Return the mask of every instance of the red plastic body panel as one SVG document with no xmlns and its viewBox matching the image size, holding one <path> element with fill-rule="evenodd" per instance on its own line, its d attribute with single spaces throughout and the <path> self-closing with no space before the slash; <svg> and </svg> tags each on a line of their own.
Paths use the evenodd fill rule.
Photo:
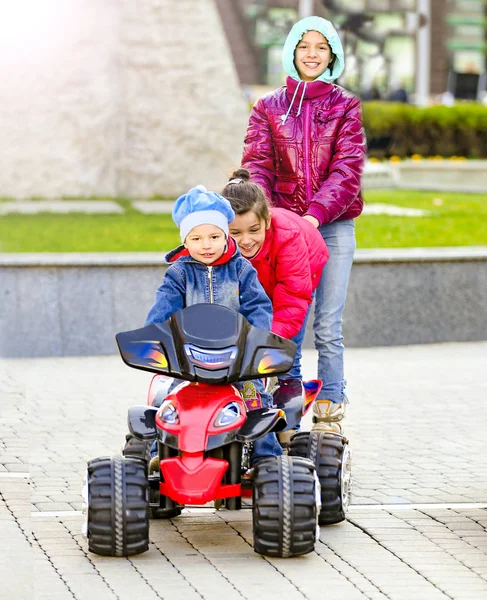
<svg viewBox="0 0 487 600">
<path fill-rule="evenodd" d="M 176 424 L 169 424 L 162 421 L 156 415 L 156 425 L 160 428 L 179 437 L 179 449 L 183 452 L 195 453 L 206 450 L 208 435 L 224 433 L 228 431 L 240 428 L 246 420 L 246 409 L 240 394 L 234 386 L 228 384 L 224 385 L 219 385 L 200 383 L 187 383 L 180 386 L 167 396 L 166 401 L 172 401 L 177 408 L 180 421 Z M 236 402 L 240 408 L 240 418 L 230 425 L 217 427 L 214 424 L 222 408 L 230 402 Z"/>
<path fill-rule="evenodd" d="M 160 493 L 181 504 L 203 504 L 212 500 L 240 496 L 240 484 L 228 485 L 221 485 L 221 481 L 228 466 L 227 461 L 211 458 L 204 459 L 203 453 L 196 453 L 192 454 L 185 453 L 180 457 L 176 457 L 163 460 L 160 464 L 164 482 L 160 484 Z"/>
<path fill-rule="evenodd" d="M 241 497 L 244 498 L 252 498 L 253 496 L 253 491 L 251 487 L 246 487 L 248 488 L 242 488 L 241 491 Z"/>
<path fill-rule="evenodd" d="M 160 464 L 163 481 L 160 485 L 160 493 L 181 504 L 202 504 L 212 500 L 240 496 L 241 492 L 240 484 L 225 485 L 221 483 L 228 466 L 228 461 L 204 456 L 208 441 L 208 436 L 223 433 L 241 428 L 246 419 L 246 408 L 238 391 L 234 386 L 227 384 L 183 383 L 166 397 L 166 401 L 171 403 L 177 408 L 179 419 L 177 423 L 171 424 L 161 421 L 159 414 L 155 417 L 157 427 L 178 436 L 180 456 L 163 459 Z M 216 421 L 222 409 L 231 402 L 238 404 L 240 409 L 240 416 L 231 425 L 217 426 Z"/>
</svg>

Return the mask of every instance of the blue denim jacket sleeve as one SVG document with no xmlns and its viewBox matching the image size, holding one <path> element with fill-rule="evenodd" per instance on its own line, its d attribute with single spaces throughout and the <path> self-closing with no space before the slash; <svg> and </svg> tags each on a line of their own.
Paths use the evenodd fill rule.
<svg viewBox="0 0 487 600">
<path fill-rule="evenodd" d="M 156 299 L 154 304 L 148 314 L 145 325 L 164 322 L 169 319 L 172 314 L 185 307 L 186 278 L 183 270 L 174 266 L 168 268 L 165 274 L 162 282 L 156 293 Z"/>
<path fill-rule="evenodd" d="M 257 277 L 257 273 L 255 269 L 247 259 L 241 257 L 241 265 L 239 273 L 240 307 L 240 311 L 243 316 L 247 318 L 251 325 L 270 331 L 273 317 L 272 304 Z"/>
</svg>

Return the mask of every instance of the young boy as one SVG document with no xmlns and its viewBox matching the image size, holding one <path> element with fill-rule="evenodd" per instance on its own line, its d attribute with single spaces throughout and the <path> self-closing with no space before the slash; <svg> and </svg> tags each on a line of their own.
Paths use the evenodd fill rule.
<svg viewBox="0 0 487 600">
<path fill-rule="evenodd" d="M 182 245 L 167 254 L 166 261 L 170 264 L 156 293 L 156 300 L 147 317 L 146 325 L 165 321 L 178 310 L 197 303 L 213 303 L 223 305 L 240 313 L 254 326 L 270 330 L 272 321 L 272 304 L 258 280 L 256 271 L 249 261 L 241 256 L 235 242 L 228 234 L 229 224 L 236 216 L 228 200 L 216 192 L 207 191 L 204 186 L 199 185 L 180 197 L 176 202 L 173 211 L 173 219 L 180 230 Z M 272 406 L 272 398 L 265 390 L 261 379 L 234 385 L 240 390 L 244 390 L 244 396 L 247 406 L 261 405 L 266 408 Z M 255 441 L 252 461 L 268 456 L 278 456 L 283 454 L 275 433 L 270 433 Z"/>
</svg>

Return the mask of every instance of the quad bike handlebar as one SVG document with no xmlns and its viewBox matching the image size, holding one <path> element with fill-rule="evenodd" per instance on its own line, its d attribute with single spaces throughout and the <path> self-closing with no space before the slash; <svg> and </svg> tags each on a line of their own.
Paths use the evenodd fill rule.
<svg viewBox="0 0 487 600">
<path fill-rule="evenodd" d="M 240 314 L 226 307 L 215 304 L 196 304 L 176 312 L 168 321 L 117 334 L 116 338 L 121 356 L 125 363 L 132 367 L 192 382 L 217 383 L 230 383 L 286 373 L 292 366 L 296 351 L 296 343 L 270 332 L 253 326 Z"/>
</svg>

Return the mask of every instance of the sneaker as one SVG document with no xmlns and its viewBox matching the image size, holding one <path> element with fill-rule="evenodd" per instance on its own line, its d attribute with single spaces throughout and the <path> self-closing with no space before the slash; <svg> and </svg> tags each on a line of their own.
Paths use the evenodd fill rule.
<svg viewBox="0 0 487 600">
<path fill-rule="evenodd" d="M 312 431 L 318 431 L 328 433 L 332 433 L 343 434 L 343 426 L 342 422 L 345 416 L 346 408 L 345 402 L 339 403 L 335 403 L 329 400 L 316 400 L 312 407 L 313 413 L 312 421 L 313 421 Z"/>
<path fill-rule="evenodd" d="M 343 427 L 342 423 L 338 422 L 315 422 L 310 430 L 325 433 L 333 433 L 343 435 Z"/>
<path fill-rule="evenodd" d="M 336 403 L 329 400 L 316 400 L 312 407 L 313 413 L 313 423 L 326 422 L 328 423 L 341 421 L 345 416 L 346 409 L 345 402 L 340 403 Z"/>
<path fill-rule="evenodd" d="M 283 454 L 287 454 L 289 445 L 291 440 L 293 436 L 297 433 L 295 429 L 291 429 L 277 433 L 277 436 L 280 444 L 283 450 Z"/>
</svg>

